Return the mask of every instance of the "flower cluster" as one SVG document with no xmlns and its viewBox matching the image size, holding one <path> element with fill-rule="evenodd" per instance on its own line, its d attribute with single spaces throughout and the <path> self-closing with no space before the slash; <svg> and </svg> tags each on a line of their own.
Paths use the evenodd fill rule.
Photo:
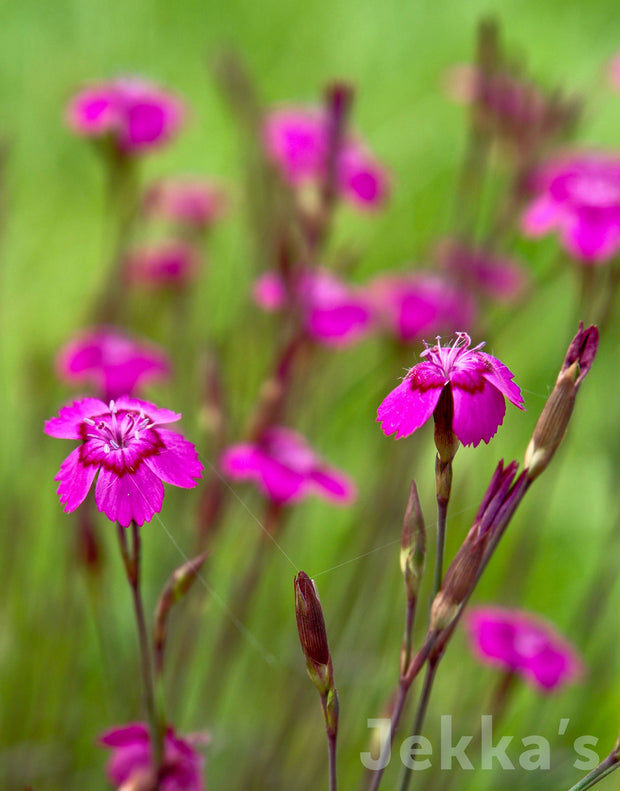
<svg viewBox="0 0 620 791">
<path fill-rule="evenodd" d="M 88 86 L 71 99 L 67 109 L 67 122 L 75 132 L 86 137 L 99 138 L 110 137 L 120 152 L 127 154 L 138 154 L 159 146 L 171 140 L 181 127 L 185 113 L 184 107 L 179 100 L 147 81 L 134 77 L 118 79 Z"/>
<path fill-rule="evenodd" d="M 287 107 L 269 112 L 264 122 L 264 142 L 267 153 L 279 167 L 283 175 L 291 185 L 296 186 L 310 182 L 319 183 L 326 178 L 329 150 L 328 118 L 319 108 Z M 385 171 L 360 141 L 348 136 L 343 143 L 337 163 L 337 183 L 339 191 L 344 198 L 358 208 L 371 210 L 381 206 L 388 194 L 388 179 Z"/>
</svg>

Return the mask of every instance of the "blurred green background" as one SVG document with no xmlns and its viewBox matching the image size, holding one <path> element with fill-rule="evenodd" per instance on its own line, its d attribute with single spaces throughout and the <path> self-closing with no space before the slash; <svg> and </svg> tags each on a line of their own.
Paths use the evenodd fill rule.
<svg viewBox="0 0 620 791">
<path fill-rule="evenodd" d="M 276 328 L 250 304 L 249 291 L 256 264 L 245 218 L 239 133 L 208 67 L 221 49 L 233 49 L 244 59 L 262 102 L 316 102 L 326 81 L 341 77 L 356 84 L 354 123 L 393 175 L 393 198 L 385 211 L 369 219 L 343 209 L 335 236 L 362 255 L 354 277 L 362 281 L 376 272 L 421 264 L 430 243 L 448 229 L 456 173 L 465 142 L 464 113 L 442 94 L 442 75 L 449 65 L 472 60 L 477 20 L 489 11 L 497 16 L 509 52 L 543 83 L 584 92 L 588 103 L 578 140 L 590 145 L 614 147 L 620 130 L 620 99 L 606 85 L 605 66 L 619 46 L 620 20 L 616 2 L 378 2 L 369 0 L 225 2 L 36 2 L 3 4 L 0 31 L 0 133 L 4 154 L 0 187 L 1 529 L 0 576 L 0 787 L 40 791 L 105 788 L 104 754 L 94 742 L 103 729 L 141 717 L 132 616 L 110 525 L 101 524 L 106 560 L 104 576 L 93 584 L 75 562 L 74 518 L 61 513 L 52 479 L 70 447 L 42 435 L 42 425 L 70 394 L 54 377 L 53 360 L 60 345 L 88 320 L 88 310 L 105 276 L 104 195 L 101 162 L 63 126 L 63 108 L 77 85 L 122 74 L 140 74 L 178 92 L 192 108 L 190 124 L 176 144 L 145 161 L 145 175 L 194 173 L 221 178 L 231 189 L 233 210 L 209 241 L 207 274 L 194 296 L 191 324 L 194 346 L 214 344 L 221 350 L 234 427 L 239 432 L 265 373 Z M 367 749 L 366 717 L 377 717 L 395 681 L 404 607 L 398 560 L 400 522 L 410 476 L 416 475 L 428 524 L 434 519 L 432 431 L 409 443 L 386 440 L 374 425 L 375 407 L 402 374 L 403 361 L 375 339 L 357 348 L 324 356 L 304 384 L 297 425 L 330 461 L 348 471 L 359 484 L 359 506 L 347 512 L 313 500 L 295 510 L 281 544 L 295 566 L 317 576 L 341 698 L 341 787 L 352 789 L 363 775 L 358 752 Z M 620 451 L 617 382 L 619 323 L 615 315 L 602 340 L 599 358 L 580 396 L 565 448 L 521 508 L 475 599 L 531 608 L 553 621 L 578 645 L 591 671 L 583 683 L 557 697 L 541 699 L 528 689 L 519 690 L 505 732 L 541 734 L 553 742 L 553 774 L 488 773 L 454 780 L 455 788 L 567 788 L 579 778 L 570 745 L 581 733 L 598 736 L 601 758 L 611 747 L 618 731 L 618 588 L 611 583 L 619 533 L 617 491 Z M 274 548 L 247 625 L 261 648 L 243 638 L 224 694 L 214 712 L 204 681 L 218 624 L 227 617 L 221 604 L 254 550 L 259 531 L 246 509 L 235 503 L 207 575 L 212 595 L 190 597 L 184 606 L 200 637 L 192 659 L 171 655 L 169 716 L 181 733 L 209 729 L 208 778 L 209 788 L 326 788 L 324 738 L 318 700 L 306 676 L 296 634 L 292 598 L 293 565 Z M 520 459 L 576 326 L 576 278 L 568 263 L 559 276 L 535 288 L 526 306 L 499 319 L 489 350 L 503 359 L 524 391 L 527 413 L 511 412 L 491 445 L 458 451 L 448 551 L 453 554 L 470 523 L 497 458 Z M 460 633 L 451 646 L 429 714 L 429 735 L 436 733 L 439 713 L 453 712 L 468 734 L 492 683 L 492 671 L 478 669 Z M 158 520 L 144 528 L 145 598 L 150 609 L 168 573 L 183 559 Z M 191 549 L 186 517 L 197 493 L 167 491 L 162 520 L 186 553 Z M 557 253 L 552 239 L 537 242 L 516 240 L 514 250 L 542 277 Z M 148 334 L 171 347 L 167 316 L 154 315 Z M 191 409 L 183 431 L 205 449 L 202 426 Z M 197 388 L 200 382 L 185 349 L 171 349 Z M 174 385 L 151 393 L 163 405 L 176 409 Z M 254 513 L 261 502 L 249 487 L 234 487 Z M 560 717 L 571 718 L 566 738 L 556 736 Z M 419 781 L 426 789 L 439 780 L 435 774 Z"/>
</svg>

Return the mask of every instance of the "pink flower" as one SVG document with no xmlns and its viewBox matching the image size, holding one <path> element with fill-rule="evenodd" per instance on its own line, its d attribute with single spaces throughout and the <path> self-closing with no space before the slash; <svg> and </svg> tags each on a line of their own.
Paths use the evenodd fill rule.
<svg viewBox="0 0 620 791">
<path fill-rule="evenodd" d="M 359 340 L 371 327 L 373 320 L 373 313 L 369 301 L 364 294 L 352 288 L 324 269 L 300 271 L 294 274 L 292 283 L 288 285 L 278 273 L 269 272 L 260 277 L 254 286 L 254 300 L 266 310 L 277 310 L 287 305 L 301 310 L 308 334 L 318 342 L 335 346 L 344 346 Z"/>
<path fill-rule="evenodd" d="M 182 288 L 194 281 L 200 268 L 200 261 L 198 253 L 195 248 L 184 242 L 171 241 L 152 246 L 146 246 L 135 249 L 128 254 L 124 262 L 126 280 L 131 285 L 137 285 L 153 288 Z"/>
<path fill-rule="evenodd" d="M 530 236 L 540 236 L 554 230 L 558 232 L 562 245 L 571 255 L 585 263 L 597 264 L 608 260 L 620 250 L 620 157 L 594 152 L 588 152 L 552 161 L 534 173 L 530 187 L 537 195 L 522 216 L 522 230 Z"/>
<path fill-rule="evenodd" d="M 484 250 L 466 246 L 453 239 L 445 239 L 437 245 L 436 253 L 439 264 L 455 281 L 466 284 L 476 292 L 480 292 L 491 299 L 509 302 L 519 300 L 527 289 L 528 280 L 525 270 L 517 262 L 505 257 L 500 258 Z"/>
<path fill-rule="evenodd" d="M 433 348 L 427 346 L 421 356 L 429 358 L 411 368 L 400 385 L 387 396 L 378 408 L 378 419 L 386 436 L 396 432 L 396 440 L 410 435 L 432 416 L 445 386 L 450 388 L 453 401 L 453 432 L 462 444 L 477 446 L 482 439 L 487 443 L 495 434 L 505 415 L 505 397 L 519 408 L 524 408 L 519 388 L 512 382 L 513 374 L 497 358 L 480 351 L 484 343 L 469 350 L 471 339 L 466 333 L 461 332 L 452 346 L 442 347 L 439 341 Z"/>
<path fill-rule="evenodd" d="M 610 60 L 608 67 L 608 78 L 612 88 L 617 92 L 620 92 L 620 53 L 618 53 Z"/>
<path fill-rule="evenodd" d="M 372 303 L 382 324 L 403 343 L 420 340 L 423 336 L 444 332 L 452 332 L 458 327 L 468 326 L 473 322 L 476 310 L 474 301 L 470 294 L 439 276 L 426 273 L 415 273 L 411 275 L 382 276 L 368 284 L 366 292 Z"/>
<path fill-rule="evenodd" d="M 226 210 L 227 203 L 223 190 L 219 187 L 206 181 L 195 178 L 162 180 L 152 185 L 146 194 L 143 203 L 144 211 L 148 214 L 162 217 L 191 227 L 205 228 L 221 218 Z"/>
<path fill-rule="evenodd" d="M 80 91 L 70 102 L 67 109 L 67 122 L 76 133 L 88 137 L 97 137 L 109 136 L 121 152 L 128 154 L 141 153 L 166 143 L 176 135 L 182 123 L 185 113 L 184 107 L 178 99 L 164 92 L 157 86 L 139 78 L 133 77 L 113 80 L 105 83 L 94 84 Z"/>
<path fill-rule="evenodd" d="M 66 512 L 72 512 L 84 501 L 98 472 L 95 494 L 97 509 L 126 528 L 133 520 L 138 526 L 149 520 L 162 509 L 165 483 L 191 489 L 201 477 L 202 468 L 194 446 L 179 434 L 162 427 L 180 419 L 181 415 L 138 399 L 122 396 L 108 405 L 96 398 L 84 398 L 60 409 L 59 416 L 46 421 L 44 432 L 53 437 L 80 440 L 81 444 L 66 458 L 55 478 L 59 483 L 57 492 Z"/>
<path fill-rule="evenodd" d="M 99 740 L 102 745 L 112 750 L 112 755 L 107 766 L 108 779 L 119 789 L 144 788 L 154 787 L 155 776 L 148 726 L 142 723 L 133 723 L 109 730 L 100 736 Z M 203 773 L 205 760 L 203 755 L 194 748 L 207 742 L 207 738 L 202 734 L 195 734 L 182 738 L 176 735 L 172 727 L 168 727 L 164 739 L 164 754 L 158 788 L 162 791 L 204 791 Z"/>
<path fill-rule="evenodd" d="M 72 383 L 89 383 L 95 388 L 98 395 L 107 402 L 122 395 L 132 395 L 137 388 L 151 380 L 169 376 L 170 366 L 167 356 L 155 346 L 134 340 L 113 328 L 99 327 L 82 333 L 62 348 L 57 359 L 57 368 L 62 378 Z"/>
<path fill-rule="evenodd" d="M 264 126 L 264 142 L 268 154 L 279 167 L 286 180 L 294 187 L 309 182 L 320 183 L 325 179 L 327 172 L 328 146 L 328 126 L 326 114 L 319 109 L 290 107 L 273 111 L 267 116 Z M 343 197 L 358 208 L 371 210 L 378 207 L 385 201 L 389 189 L 387 174 L 362 143 L 351 137 L 344 140 L 337 167 L 337 183 Z"/>
<path fill-rule="evenodd" d="M 331 501 L 344 504 L 350 503 L 355 497 L 354 486 L 348 477 L 339 471 L 326 465 L 323 461 L 310 447 L 302 436 L 287 428 L 274 426 L 266 430 L 259 442 L 234 445 L 226 450 L 221 459 L 221 466 L 224 473 L 232 479 L 244 480 L 253 479 L 263 494 L 275 503 L 284 504 L 298 501 L 313 493 Z"/>
<path fill-rule="evenodd" d="M 517 673 L 540 690 L 550 692 L 579 677 L 583 672 L 583 666 L 577 653 L 571 645 L 556 633 L 550 624 L 526 612 L 495 607 L 473 608 L 466 617 L 471 647 L 481 661 Z"/>
</svg>

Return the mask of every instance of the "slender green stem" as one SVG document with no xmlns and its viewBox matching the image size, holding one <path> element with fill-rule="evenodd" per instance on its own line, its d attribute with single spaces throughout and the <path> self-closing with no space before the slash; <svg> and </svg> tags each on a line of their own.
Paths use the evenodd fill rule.
<svg viewBox="0 0 620 791">
<path fill-rule="evenodd" d="M 421 670 L 433 649 L 437 639 L 437 634 L 429 632 L 423 644 L 411 661 L 405 673 L 401 674 L 390 718 L 390 730 L 389 737 L 382 746 L 380 757 L 380 769 L 374 770 L 369 782 L 368 791 L 377 791 L 380 785 L 387 762 L 387 758 L 395 737 L 411 685 Z"/>
<path fill-rule="evenodd" d="M 580 781 L 570 788 L 569 791 L 585 791 L 592 787 L 605 777 L 620 767 L 620 759 L 614 751 L 608 756 L 594 769 Z"/>
<path fill-rule="evenodd" d="M 327 728 L 328 751 L 329 773 L 329 791 L 337 791 L 336 753 L 337 733 L 334 731 Z"/>
<path fill-rule="evenodd" d="M 407 610 L 405 630 L 402 649 L 401 664 L 401 675 L 405 673 L 410 663 L 413 643 L 413 634 L 415 621 L 415 617 L 417 601 L 417 597 L 410 597 L 407 601 Z"/>
<path fill-rule="evenodd" d="M 431 603 L 441 587 L 443 576 L 443 564 L 445 548 L 445 543 L 448 501 L 438 497 L 437 502 L 437 531 L 436 552 Z"/>
<path fill-rule="evenodd" d="M 439 658 L 435 659 L 431 658 L 427 666 L 424 682 L 419 702 L 416 711 L 411 732 L 411 736 L 417 736 L 421 734 L 428 706 Z M 399 791 L 407 791 L 410 782 L 412 771 L 411 766 L 404 766 L 400 782 Z"/>
<path fill-rule="evenodd" d="M 140 588 L 141 542 L 139 528 L 132 520 L 131 526 L 132 544 L 130 549 L 127 539 L 126 529 L 117 523 L 117 531 L 121 553 L 132 595 L 139 645 L 145 707 L 151 731 L 151 736 L 156 769 L 158 772 L 163 760 L 163 746 L 165 730 L 165 718 L 161 696 L 158 697 L 159 706 L 156 707 L 155 690 L 151 652 L 148 638 L 144 608 Z"/>
</svg>

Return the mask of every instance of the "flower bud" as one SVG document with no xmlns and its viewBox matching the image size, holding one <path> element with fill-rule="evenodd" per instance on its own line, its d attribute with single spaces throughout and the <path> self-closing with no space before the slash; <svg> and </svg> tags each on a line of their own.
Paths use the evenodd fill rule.
<svg viewBox="0 0 620 791">
<path fill-rule="evenodd" d="M 580 323 L 579 330 L 571 343 L 554 388 L 546 403 L 538 420 L 525 455 L 524 465 L 528 468 L 528 478 L 533 481 L 547 467 L 562 440 L 571 417 L 577 393 L 582 381 L 590 369 L 598 348 L 598 330 L 594 325 L 583 331 L 583 323 Z"/>
<path fill-rule="evenodd" d="M 401 537 L 401 545 L 400 562 L 408 599 L 412 600 L 416 598 L 424 567 L 426 547 L 426 531 L 415 482 L 412 480 L 410 489 L 409 498 L 404 516 Z"/>
<path fill-rule="evenodd" d="M 155 660 L 158 672 L 162 670 L 163 656 L 167 633 L 167 621 L 169 613 L 173 605 L 180 601 L 190 588 L 195 580 L 208 554 L 204 553 L 186 562 L 175 570 L 168 579 L 160 595 L 156 609 L 154 632 Z"/>
<path fill-rule="evenodd" d="M 302 649 L 306 659 L 307 669 L 310 677 L 321 695 L 325 696 L 333 686 L 333 672 L 322 609 L 316 586 L 303 570 L 294 580 L 295 598 L 295 607 L 298 631 Z"/>
</svg>

